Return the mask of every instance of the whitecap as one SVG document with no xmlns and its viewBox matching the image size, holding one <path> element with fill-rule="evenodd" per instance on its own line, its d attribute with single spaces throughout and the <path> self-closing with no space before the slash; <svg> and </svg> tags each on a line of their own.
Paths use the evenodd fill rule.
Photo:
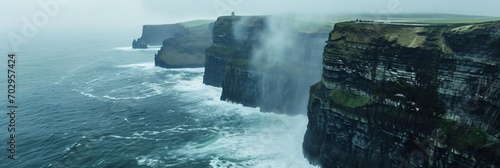
<svg viewBox="0 0 500 168">
<path fill-rule="evenodd" d="M 136 68 L 147 69 L 151 69 L 155 68 L 155 66 L 154 62 L 145 62 L 141 63 L 129 64 L 123 65 L 119 65 L 115 67 L 124 68 Z"/>
<path fill-rule="evenodd" d="M 81 91 L 83 92 L 80 92 L 80 94 L 84 95 L 84 96 L 92 98 L 94 98 L 98 97 L 90 93 L 85 92 Z"/>
<path fill-rule="evenodd" d="M 140 157 L 136 157 L 137 163 L 137 164 L 141 166 L 156 167 L 160 167 L 158 166 L 163 165 L 163 161 L 160 160 L 160 157 L 156 156 L 138 156 Z"/>
<path fill-rule="evenodd" d="M 243 167 L 241 166 L 237 166 L 237 164 L 233 162 L 222 160 L 221 160 L 217 157 L 210 159 L 209 165 L 213 168 L 234 168 Z"/>
</svg>

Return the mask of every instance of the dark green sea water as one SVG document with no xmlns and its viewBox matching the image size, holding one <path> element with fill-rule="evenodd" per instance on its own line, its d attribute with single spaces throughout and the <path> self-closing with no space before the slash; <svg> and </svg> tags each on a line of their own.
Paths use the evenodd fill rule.
<svg viewBox="0 0 500 168">
<path fill-rule="evenodd" d="M 165 69 L 154 67 L 154 54 L 159 48 L 144 50 L 132 50 L 130 46 L 133 33 L 124 35 L 118 32 L 54 32 L 42 31 L 24 44 L 17 53 L 17 85 L 16 98 L 19 106 L 16 118 L 16 161 L 7 160 L 8 152 L 7 115 L 0 115 L 0 144 L 0 167 L 177 167 L 181 168 L 196 167 L 311 167 L 303 157 L 301 148 L 307 121 L 306 115 L 290 116 L 259 112 L 257 108 L 249 108 L 219 100 L 221 89 L 202 84 L 204 68 L 178 69 Z M 6 88 L 7 53 L 12 51 L 7 40 L 2 39 L 1 54 L 5 55 L 3 59 L 1 84 Z M 0 94 L 4 94 L 0 108 L 6 111 L 7 89 L 1 89 Z"/>
</svg>

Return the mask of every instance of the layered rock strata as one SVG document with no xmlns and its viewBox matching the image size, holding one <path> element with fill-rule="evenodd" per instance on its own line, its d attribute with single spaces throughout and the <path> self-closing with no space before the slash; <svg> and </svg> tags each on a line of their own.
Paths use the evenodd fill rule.
<svg viewBox="0 0 500 168">
<path fill-rule="evenodd" d="M 326 167 L 499 167 L 500 163 L 500 110 L 500 22 L 492 22 L 476 24 L 429 25 L 388 24 L 345 22 L 336 24 L 328 39 L 323 56 L 323 73 L 321 81 L 310 87 L 308 114 L 309 121 L 303 144 L 304 155 L 311 163 Z"/>
</svg>

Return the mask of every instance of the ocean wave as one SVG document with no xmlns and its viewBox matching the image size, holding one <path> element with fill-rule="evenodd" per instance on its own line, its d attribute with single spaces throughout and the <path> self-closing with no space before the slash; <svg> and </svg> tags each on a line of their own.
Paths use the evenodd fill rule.
<svg viewBox="0 0 500 168">
<path fill-rule="evenodd" d="M 131 47 L 133 46 L 125 46 L 121 47 L 117 47 L 113 48 L 114 50 L 129 51 L 156 51 L 160 50 L 161 46 L 148 46 L 148 48 L 146 49 L 135 49 Z"/>
<path fill-rule="evenodd" d="M 305 115 L 290 116 L 282 114 L 268 113 L 259 112 L 259 108 L 245 107 L 241 105 L 219 100 L 221 93 L 221 88 L 204 85 L 202 75 L 193 77 L 189 80 L 181 80 L 172 87 L 173 92 L 180 92 L 179 97 L 188 102 L 196 102 L 196 105 L 185 108 L 186 112 L 195 114 L 199 119 L 216 122 L 213 128 L 208 127 L 208 131 L 218 134 L 214 139 L 204 143 L 194 142 L 188 143 L 176 152 L 176 155 L 183 156 L 190 156 L 196 158 L 202 158 L 213 157 L 210 161 L 210 166 L 219 168 L 228 167 L 298 167 L 302 168 L 313 167 L 303 156 L 301 147 L 308 120 Z M 193 131 L 193 127 L 191 124 L 191 128 L 179 127 L 168 131 L 180 132 Z"/>
<path fill-rule="evenodd" d="M 204 73 L 204 68 L 163 68 L 155 66 L 155 63 L 153 62 L 142 62 L 144 63 L 139 63 L 120 65 L 119 65 L 115 67 L 122 68 L 130 68 L 134 69 L 151 70 L 160 70 L 166 72 L 188 73 Z"/>
<path fill-rule="evenodd" d="M 157 167 L 174 166 L 185 167 L 191 165 L 193 161 L 205 161 L 204 165 L 218 168 L 231 167 L 298 167 L 303 168 L 312 167 L 303 156 L 301 146 L 307 123 L 307 117 L 302 115 L 290 116 L 271 113 L 261 113 L 259 108 L 250 108 L 242 105 L 219 100 L 223 89 L 202 84 L 204 68 L 191 68 L 167 69 L 155 67 L 153 62 L 139 62 L 130 64 L 114 65 L 107 70 L 114 73 L 94 75 L 82 79 L 79 75 L 86 72 L 81 69 L 74 71 L 75 76 L 65 79 L 72 82 L 79 81 L 74 84 L 68 82 L 64 83 L 76 88 L 72 89 L 85 96 L 111 102 L 120 102 L 127 99 L 138 100 L 160 95 L 167 97 L 174 96 L 175 103 L 187 104 L 186 105 L 159 103 L 171 106 L 178 106 L 175 110 L 161 109 L 151 110 L 149 105 L 146 111 L 157 116 L 172 116 L 183 117 L 189 121 L 175 125 L 167 122 L 158 124 L 149 119 L 147 115 L 143 116 L 140 126 L 134 125 L 132 129 L 124 132 L 98 136 L 103 143 L 107 141 L 116 142 L 118 150 L 125 150 L 132 147 L 128 144 L 137 144 L 144 141 L 154 143 L 155 147 L 146 153 L 133 153 L 134 162 L 141 166 Z M 129 122 L 127 118 L 134 112 L 127 108 L 121 108 L 126 111 L 128 116 L 119 116 L 125 120 L 118 123 Z M 82 146 L 77 147 L 73 145 L 68 149 L 70 153 L 74 151 L 81 151 Z M 78 144 L 88 144 L 97 146 L 102 143 L 79 141 Z M 123 127 L 127 127 L 131 124 L 125 123 Z M 189 141 L 185 139 L 196 137 Z M 125 147 L 119 146 L 125 144 Z"/>
</svg>

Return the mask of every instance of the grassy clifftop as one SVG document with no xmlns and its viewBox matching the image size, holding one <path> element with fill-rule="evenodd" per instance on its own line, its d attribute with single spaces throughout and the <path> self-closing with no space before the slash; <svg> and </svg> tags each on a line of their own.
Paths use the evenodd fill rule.
<svg viewBox="0 0 500 168">
<path fill-rule="evenodd" d="M 435 42 L 438 48 L 445 53 L 449 53 L 451 52 L 444 42 L 444 40 L 441 35 L 448 27 L 442 26 L 412 25 L 398 25 L 378 23 L 365 23 L 347 22 L 343 22 L 335 25 L 336 32 L 332 33 L 329 40 L 365 44 L 377 44 L 378 40 L 383 39 L 387 41 L 394 42 L 394 45 L 398 45 L 409 48 L 415 48 L 419 47 L 424 48 L 426 40 L 431 40 Z"/>
<path fill-rule="evenodd" d="M 390 47 L 420 48 L 439 51 L 445 54 L 452 54 L 453 51 L 447 42 L 443 34 L 447 33 L 458 34 L 466 34 L 473 31 L 490 27 L 500 27 L 500 21 L 488 21 L 490 22 L 468 23 L 451 23 L 447 22 L 441 23 L 436 22 L 432 23 L 411 22 L 385 23 L 369 22 L 365 23 L 355 22 L 342 22 L 336 24 L 334 30 L 330 35 L 330 40 L 335 41 L 339 44 L 359 44 L 357 47 L 379 46 Z M 380 44 L 381 41 L 389 41 L 391 46 L 387 46 L 387 43 Z"/>
</svg>

